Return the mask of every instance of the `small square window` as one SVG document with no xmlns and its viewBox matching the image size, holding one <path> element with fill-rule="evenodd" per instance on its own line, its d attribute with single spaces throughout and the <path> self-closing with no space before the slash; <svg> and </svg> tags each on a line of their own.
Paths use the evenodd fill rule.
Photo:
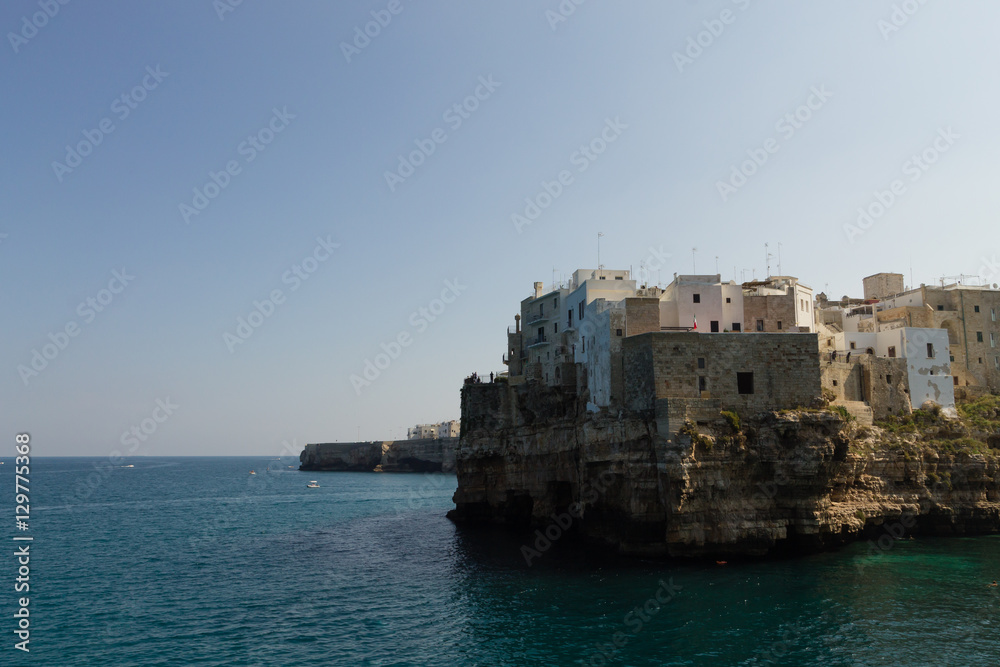
<svg viewBox="0 0 1000 667">
<path fill-rule="evenodd" d="M 892 384 L 892 375 L 885 375 L 886 383 L 890 385 Z"/>
<path fill-rule="evenodd" d="M 942 305 L 938 305 L 937 308 L 938 311 L 944 311 L 944 306 Z"/>
<path fill-rule="evenodd" d="M 726 298 L 726 303 L 731 303 L 731 298 L 729 297 Z"/>
<path fill-rule="evenodd" d="M 837 380 L 833 380 L 832 383 L 834 387 L 838 386 L 838 382 Z"/>
<path fill-rule="evenodd" d="M 698 358 L 697 360 L 697 364 L 699 369 L 703 369 L 706 367 L 706 363 L 705 358 Z"/>
<path fill-rule="evenodd" d="M 893 345 L 888 348 L 888 357 L 891 358 L 895 358 L 896 356 L 896 349 Z"/>
<path fill-rule="evenodd" d="M 777 329 L 780 330 L 783 328 L 781 319 L 780 321 L 779 319 L 777 322 Z"/>
<path fill-rule="evenodd" d="M 730 329 L 734 332 L 741 332 L 741 323 L 737 322 L 732 323 L 732 329 Z"/>
<path fill-rule="evenodd" d="M 694 295 L 693 293 L 693 303 L 700 303 L 700 295 L 699 293 L 695 293 Z"/>
<path fill-rule="evenodd" d="M 852 342 L 854 341 L 850 342 L 850 349 L 854 350 L 855 348 L 856 350 L 856 342 Z"/>
<path fill-rule="evenodd" d="M 743 395 L 754 394 L 754 374 L 751 372 L 737 372 L 737 381 L 738 393 Z"/>
<path fill-rule="evenodd" d="M 622 335 L 622 329 L 618 328 L 617 330 L 616 328 L 616 336 L 621 337 Z"/>
<path fill-rule="evenodd" d="M 764 320 L 760 319 L 759 319 L 757 320 L 756 321 L 756 331 L 761 332 L 765 331 L 764 330 Z"/>
<path fill-rule="evenodd" d="M 974 307 L 974 311 L 975 313 L 979 313 L 980 311 L 980 307 L 979 305 L 975 305 Z"/>
<path fill-rule="evenodd" d="M 976 331 L 976 336 L 977 342 L 984 342 L 983 333 L 984 332 L 979 331 L 977 333 Z"/>
</svg>

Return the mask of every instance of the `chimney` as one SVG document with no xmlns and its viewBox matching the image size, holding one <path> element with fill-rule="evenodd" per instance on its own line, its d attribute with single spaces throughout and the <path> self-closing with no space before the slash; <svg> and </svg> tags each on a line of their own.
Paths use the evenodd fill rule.
<svg viewBox="0 0 1000 667">
<path fill-rule="evenodd" d="M 535 294 L 535 298 L 542 296 L 543 292 L 543 282 L 535 282 L 534 285 Z"/>
</svg>

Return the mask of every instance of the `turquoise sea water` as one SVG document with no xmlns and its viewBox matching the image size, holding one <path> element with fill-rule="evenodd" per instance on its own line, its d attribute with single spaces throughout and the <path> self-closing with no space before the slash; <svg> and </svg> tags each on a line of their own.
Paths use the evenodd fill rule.
<svg viewBox="0 0 1000 667">
<path fill-rule="evenodd" d="M 96 470 L 102 459 L 34 459 L 31 477 L 31 654 L 13 650 L 16 564 L 11 546 L 0 561 L 4 637 L 0 665 L 769 665 L 997 665 L 1000 661 L 1000 589 L 986 586 L 1000 575 L 1000 538 L 906 539 L 873 556 L 867 544 L 797 560 L 716 566 L 584 557 L 569 544 L 546 552 L 529 567 L 520 554 L 521 540 L 501 533 L 460 531 L 444 517 L 456 484 L 454 475 L 307 473 L 287 468 L 296 461 L 259 458 L 136 458 L 133 468 Z M 12 459 L 0 469 L 0 506 L 8 508 L 2 539 L 14 545 Z M 310 479 L 319 479 L 320 489 L 305 488 Z"/>
</svg>

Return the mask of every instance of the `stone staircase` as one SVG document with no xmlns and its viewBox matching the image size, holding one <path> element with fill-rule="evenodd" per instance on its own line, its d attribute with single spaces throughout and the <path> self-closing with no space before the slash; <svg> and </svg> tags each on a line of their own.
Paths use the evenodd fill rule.
<svg viewBox="0 0 1000 667">
<path fill-rule="evenodd" d="M 874 417 L 872 408 L 865 402 L 859 401 L 838 401 L 833 404 L 844 407 L 856 419 L 859 424 L 866 426 L 872 426 L 874 422 Z"/>
</svg>

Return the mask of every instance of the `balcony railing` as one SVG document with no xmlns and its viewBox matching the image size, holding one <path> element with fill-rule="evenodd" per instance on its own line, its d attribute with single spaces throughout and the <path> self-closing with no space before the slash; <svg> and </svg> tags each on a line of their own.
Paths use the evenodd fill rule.
<svg viewBox="0 0 1000 667">
<path fill-rule="evenodd" d="M 528 347 L 531 348 L 549 344 L 548 339 L 544 335 L 538 337 L 534 340 L 528 341 Z"/>
</svg>

